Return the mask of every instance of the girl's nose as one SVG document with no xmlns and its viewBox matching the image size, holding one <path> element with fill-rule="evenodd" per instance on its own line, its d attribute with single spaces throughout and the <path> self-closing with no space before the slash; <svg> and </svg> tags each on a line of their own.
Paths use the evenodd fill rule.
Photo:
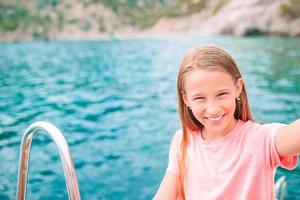
<svg viewBox="0 0 300 200">
<path fill-rule="evenodd" d="M 218 115 L 220 112 L 220 106 L 215 103 L 209 103 L 206 108 L 206 113 L 210 116 L 208 117 L 212 117 Z"/>
</svg>

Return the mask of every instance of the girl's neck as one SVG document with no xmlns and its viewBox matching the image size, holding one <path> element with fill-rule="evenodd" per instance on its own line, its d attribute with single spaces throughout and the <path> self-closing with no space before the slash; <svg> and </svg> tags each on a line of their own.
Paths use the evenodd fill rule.
<svg viewBox="0 0 300 200">
<path fill-rule="evenodd" d="M 212 141 L 217 139 L 223 137 L 232 131 L 235 127 L 238 121 L 238 120 L 234 118 L 225 128 L 226 129 L 220 130 L 222 131 L 217 132 L 214 130 L 203 127 L 201 131 L 201 135 L 203 139 L 204 140 L 208 141 Z"/>
</svg>

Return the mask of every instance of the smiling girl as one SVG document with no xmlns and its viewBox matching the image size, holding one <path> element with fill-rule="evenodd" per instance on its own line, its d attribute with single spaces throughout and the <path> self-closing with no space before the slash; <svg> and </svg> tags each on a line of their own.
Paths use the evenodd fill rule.
<svg viewBox="0 0 300 200">
<path fill-rule="evenodd" d="M 169 153 L 169 163 L 163 180 L 154 198 L 156 200 L 171 200 L 175 199 L 188 200 L 242 200 L 246 199 L 267 200 L 275 199 L 274 184 L 275 169 L 279 166 L 291 170 L 297 166 L 298 160 L 297 156 L 300 152 L 300 119 L 288 125 L 276 123 L 266 124 L 260 124 L 254 121 L 249 105 L 243 79 L 237 65 L 231 56 L 221 48 L 212 45 L 194 49 L 187 53 L 182 62 L 179 70 L 177 83 L 178 101 L 178 108 L 182 129 L 178 130 L 173 137 Z"/>
</svg>

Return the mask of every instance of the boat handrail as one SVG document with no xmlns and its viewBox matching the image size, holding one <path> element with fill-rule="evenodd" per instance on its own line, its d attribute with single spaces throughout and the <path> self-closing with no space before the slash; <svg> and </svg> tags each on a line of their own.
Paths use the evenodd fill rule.
<svg viewBox="0 0 300 200">
<path fill-rule="evenodd" d="M 64 175 L 66 180 L 66 184 L 69 198 L 69 200 L 79 200 L 81 199 L 73 160 L 70 152 L 69 147 L 61 131 L 52 124 L 48 122 L 42 121 L 37 121 L 39 122 L 32 123 L 24 132 L 21 144 L 20 151 L 20 156 L 18 177 L 17 194 L 17 200 L 26 200 L 27 181 L 29 162 L 31 144 L 33 137 L 35 133 L 41 131 L 46 133 L 51 136 L 56 145 L 58 149 L 63 167 Z"/>
<path fill-rule="evenodd" d="M 284 200 L 285 198 L 287 185 L 286 178 L 285 176 L 282 176 L 276 181 L 275 186 L 276 200 Z"/>
</svg>

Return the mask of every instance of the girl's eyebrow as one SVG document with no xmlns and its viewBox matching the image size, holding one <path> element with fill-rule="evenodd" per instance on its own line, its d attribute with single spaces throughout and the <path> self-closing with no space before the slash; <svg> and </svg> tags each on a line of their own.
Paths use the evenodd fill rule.
<svg viewBox="0 0 300 200">
<path fill-rule="evenodd" d="M 222 89 L 217 92 L 217 94 L 224 92 L 227 92 L 231 90 L 229 89 L 225 88 L 227 89 Z M 192 94 L 192 98 L 199 96 L 205 96 L 205 95 L 201 93 L 197 93 L 193 95 Z"/>
<path fill-rule="evenodd" d="M 226 92 L 230 91 L 230 89 L 223 89 L 221 90 L 220 90 L 216 93 Z"/>
</svg>

